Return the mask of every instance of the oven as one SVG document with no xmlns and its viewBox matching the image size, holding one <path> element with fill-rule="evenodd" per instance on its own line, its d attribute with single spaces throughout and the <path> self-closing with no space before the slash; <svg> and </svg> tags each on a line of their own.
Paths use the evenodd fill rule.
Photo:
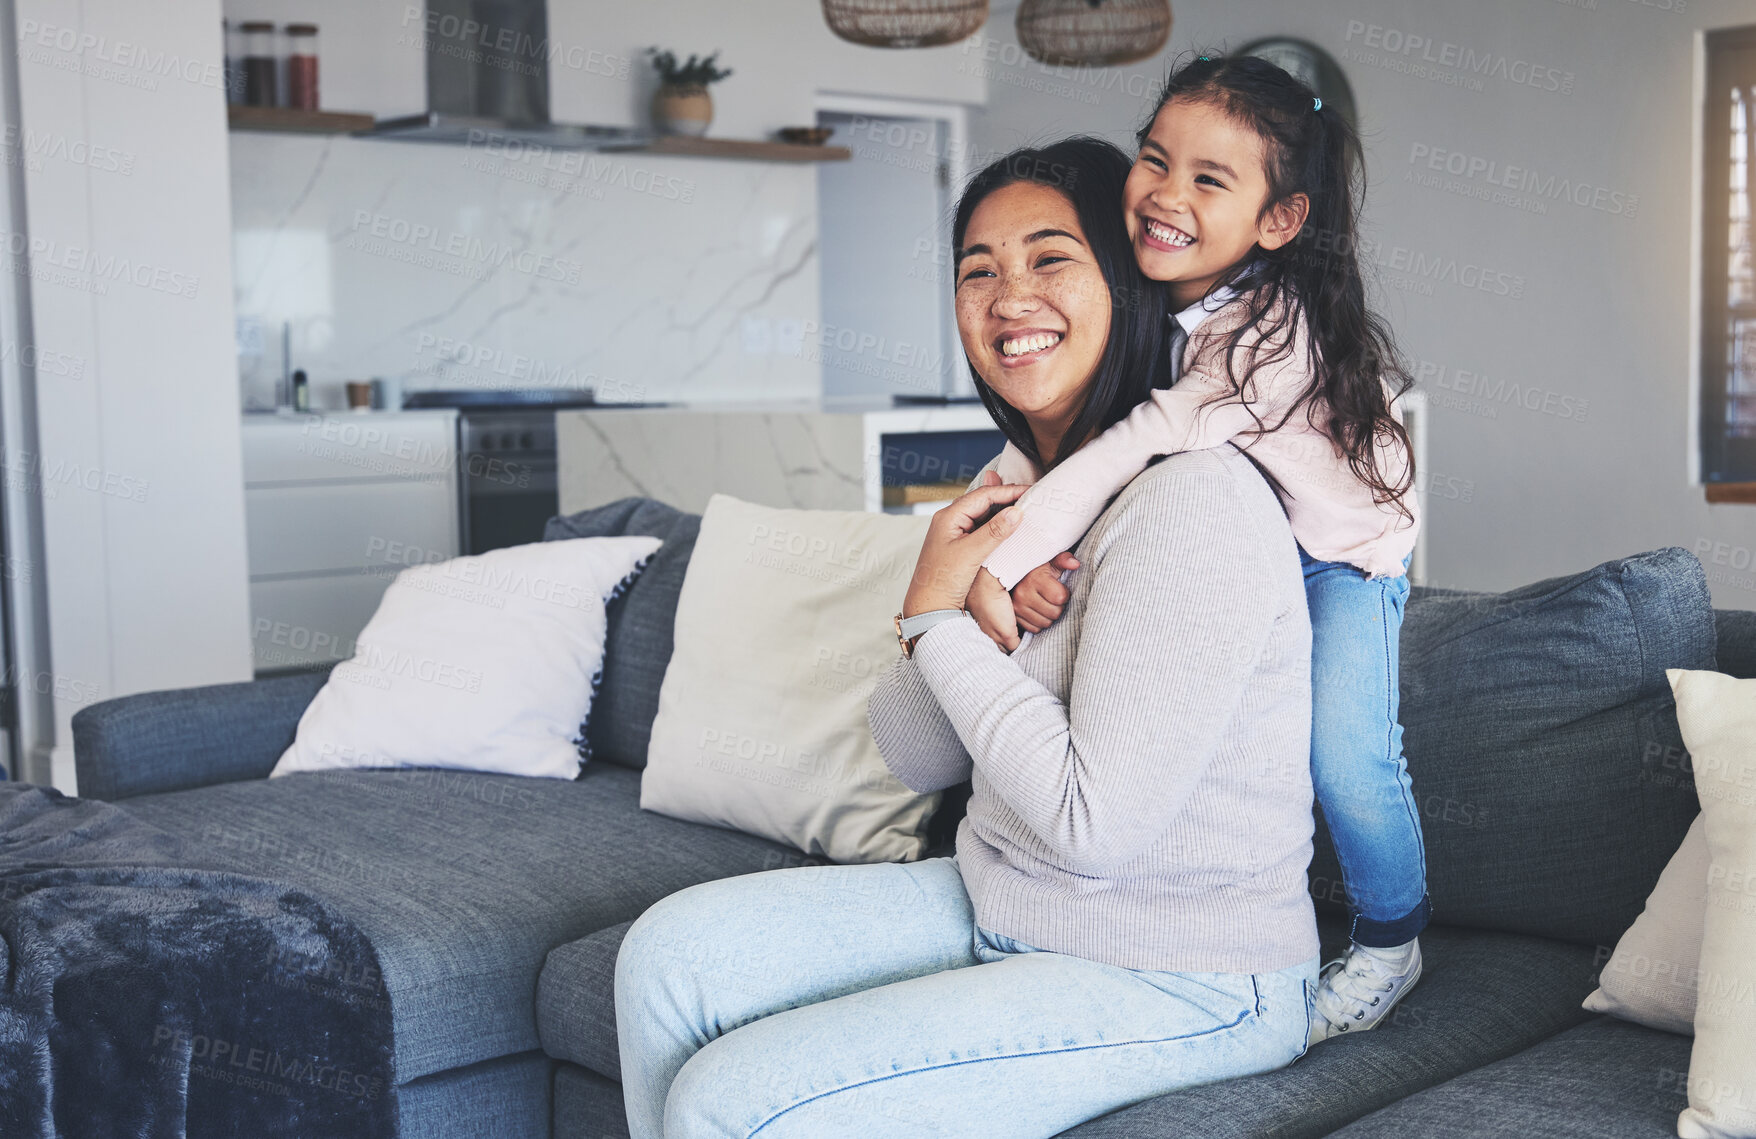
<svg viewBox="0 0 1756 1139">
<path fill-rule="evenodd" d="M 494 549 L 540 541 L 547 521 L 558 513 L 557 456 L 555 415 L 552 409 L 474 409 L 461 412 L 459 422 L 460 502 L 460 542 L 463 553 L 473 555 Z"/>
<path fill-rule="evenodd" d="M 558 513 L 558 462 L 555 411 L 564 408 L 653 407 L 658 403 L 596 404 L 591 389 L 437 389 L 407 393 L 403 407 L 449 407 L 459 410 L 459 536 L 461 552 L 472 556 L 489 550 L 541 541 L 547 521 Z"/>
</svg>

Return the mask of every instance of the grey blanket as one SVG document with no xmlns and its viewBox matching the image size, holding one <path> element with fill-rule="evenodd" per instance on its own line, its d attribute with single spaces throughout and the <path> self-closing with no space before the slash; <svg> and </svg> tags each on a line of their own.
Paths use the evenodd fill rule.
<svg viewBox="0 0 1756 1139">
<path fill-rule="evenodd" d="M 108 803 L 67 798 L 50 789 L 0 783 L 0 1134 L 9 1137 L 365 1137 L 397 1134 L 391 1016 L 374 949 L 359 930 L 306 894 L 271 881 L 207 868 L 200 850 Z"/>
</svg>

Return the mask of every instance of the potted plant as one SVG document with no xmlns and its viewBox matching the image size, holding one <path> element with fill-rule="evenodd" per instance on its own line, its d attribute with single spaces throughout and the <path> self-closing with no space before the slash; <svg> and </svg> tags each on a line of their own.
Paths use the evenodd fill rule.
<svg viewBox="0 0 1756 1139">
<path fill-rule="evenodd" d="M 654 98 L 653 110 L 656 126 L 668 133 L 696 136 L 705 135 L 713 116 L 713 105 L 707 86 L 732 74 L 731 70 L 716 67 L 717 50 L 703 58 L 691 54 L 685 63 L 679 64 L 673 51 L 650 48 L 647 52 L 661 81 Z"/>
</svg>

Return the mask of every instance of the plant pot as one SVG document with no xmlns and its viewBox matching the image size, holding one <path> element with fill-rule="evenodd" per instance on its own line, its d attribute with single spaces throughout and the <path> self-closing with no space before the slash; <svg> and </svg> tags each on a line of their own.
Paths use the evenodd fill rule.
<svg viewBox="0 0 1756 1139">
<path fill-rule="evenodd" d="M 713 101 L 705 86 L 684 86 L 662 85 L 655 94 L 653 105 L 654 120 L 660 130 L 667 133 L 699 137 L 706 134 L 713 117 Z"/>
</svg>

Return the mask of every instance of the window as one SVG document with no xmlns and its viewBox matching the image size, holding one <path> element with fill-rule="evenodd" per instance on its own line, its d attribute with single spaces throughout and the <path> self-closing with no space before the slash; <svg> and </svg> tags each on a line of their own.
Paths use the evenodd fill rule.
<svg viewBox="0 0 1756 1139">
<path fill-rule="evenodd" d="M 1752 147 L 1756 140 L 1756 27 L 1707 33 L 1702 282 L 1701 351 L 1703 481 L 1711 483 L 1756 483 L 1756 264 L 1752 255 Z"/>
</svg>

